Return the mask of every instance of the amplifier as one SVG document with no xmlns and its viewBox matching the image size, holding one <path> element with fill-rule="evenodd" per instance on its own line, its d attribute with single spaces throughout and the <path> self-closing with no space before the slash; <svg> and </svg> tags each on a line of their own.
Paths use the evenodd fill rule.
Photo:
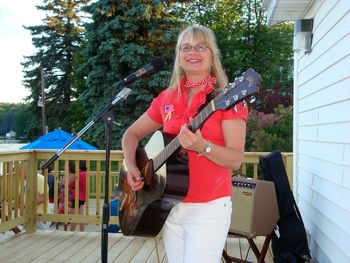
<svg viewBox="0 0 350 263">
<path fill-rule="evenodd" d="M 233 186 L 232 197 L 232 204 L 233 208 L 229 232 L 247 236 L 253 236 L 270 235 L 279 218 L 279 213 L 274 183 L 270 181 L 248 179 L 240 177 L 233 177 L 232 182 Z"/>
</svg>

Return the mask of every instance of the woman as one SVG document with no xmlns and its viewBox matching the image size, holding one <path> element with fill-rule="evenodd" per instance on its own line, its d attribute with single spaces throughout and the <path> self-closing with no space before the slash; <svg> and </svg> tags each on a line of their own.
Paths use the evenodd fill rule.
<svg viewBox="0 0 350 263">
<path fill-rule="evenodd" d="M 79 191 L 78 195 L 79 199 L 78 204 L 79 208 L 78 210 L 80 215 L 84 215 L 84 210 L 86 198 L 86 173 L 87 169 L 86 165 L 86 161 L 84 160 L 79 161 L 79 179 L 77 175 L 76 174 L 75 161 L 70 160 L 69 163 L 69 170 L 70 176 L 68 187 L 70 195 L 69 206 L 69 214 L 75 214 L 75 199 L 76 193 L 75 195 L 76 190 L 75 185 L 76 187 L 76 179 L 78 179 L 79 181 Z M 76 223 L 71 223 L 70 226 L 70 231 L 75 231 L 76 227 Z M 85 228 L 85 224 L 81 223 L 80 222 L 79 228 L 81 232 L 84 232 Z"/>
<path fill-rule="evenodd" d="M 68 213 L 72 213 L 71 209 L 72 203 L 73 198 L 74 200 L 73 186 L 75 189 L 75 179 L 76 175 L 75 174 L 76 170 L 75 165 L 75 161 L 71 160 L 70 160 L 68 164 L 68 184 L 66 184 L 66 178 L 67 177 L 63 176 L 60 183 L 60 188 L 58 200 L 59 202 L 58 214 L 64 214 L 65 212 L 65 203 L 66 197 L 65 193 L 66 185 L 68 185 L 68 193 L 67 197 L 68 203 Z M 64 225 L 64 231 L 68 231 L 68 226 L 65 222 Z M 73 213 L 74 215 L 74 211 L 73 209 Z"/>
<path fill-rule="evenodd" d="M 232 184 L 231 179 L 232 170 L 238 170 L 243 160 L 246 128 L 247 110 L 240 104 L 235 108 L 238 110 L 216 111 L 205 121 L 201 129 L 192 133 L 186 126 L 196 115 L 200 106 L 206 101 L 206 95 L 223 87 L 227 84 L 227 78 L 222 68 L 214 34 L 210 29 L 202 26 L 191 26 L 182 31 L 179 36 L 176 48 L 176 54 L 170 87 L 162 92 L 153 101 L 148 110 L 125 131 L 122 142 L 125 160 L 128 172 L 127 176 L 128 184 L 135 190 L 141 190 L 144 184 L 136 164 L 135 153 L 139 141 L 146 136 L 161 128 L 164 132 L 178 136 L 181 147 L 187 151 L 189 162 L 189 189 L 186 198 L 171 210 L 163 228 L 163 236 L 169 262 L 206 262 L 211 263 L 220 261 L 221 256 L 229 228 L 232 208 L 231 201 Z"/>
</svg>

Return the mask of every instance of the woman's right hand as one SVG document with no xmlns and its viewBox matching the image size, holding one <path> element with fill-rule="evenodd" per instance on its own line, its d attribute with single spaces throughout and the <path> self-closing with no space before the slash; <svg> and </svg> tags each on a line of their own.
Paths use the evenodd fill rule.
<svg viewBox="0 0 350 263">
<path fill-rule="evenodd" d="M 131 190 L 137 191 L 142 189 L 144 185 L 144 182 L 140 172 L 136 165 L 130 165 L 128 166 L 127 175 L 127 181 L 130 186 L 133 189 Z"/>
<path fill-rule="evenodd" d="M 124 133 L 122 140 L 122 148 L 124 156 L 125 163 L 127 168 L 127 181 L 130 186 L 133 190 L 140 190 L 144 187 L 144 182 L 140 172 L 136 165 L 135 156 L 139 141 L 148 135 L 161 128 L 162 125 L 154 121 L 150 118 L 146 112 L 142 116 L 131 125 Z"/>
</svg>

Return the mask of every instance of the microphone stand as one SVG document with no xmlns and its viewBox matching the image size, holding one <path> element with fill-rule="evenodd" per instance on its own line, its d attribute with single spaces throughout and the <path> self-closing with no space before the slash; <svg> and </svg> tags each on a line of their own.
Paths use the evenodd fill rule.
<svg viewBox="0 0 350 263">
<path fill-rule="evenodd" d="M 112 136 L 112 131 L 113 117 L 112 110 L 116 103 L 121 99 L 126 99 L 132 90 L 126 86 L 124 89 L 117 94 L 115 98 L 98 113 L 94 116 L 90 122 L 80 131 L 61 149 L 56 153 L 48 160 L 42 164 L 41 168 L 46 169 L 61 155 L 77 140 L 91 127 L 98 121 L 103 118 L 106 124 L 105 136 L 106 138 L 105 169 L 105 192 L 103 210 L 102 218 L 101 241 L 101 263 L 107 263 L 108 259 L 108 231 L 110 214 L 109 207 L 109 182 L 110 166 L 109 168 L 111 146 Z M 117 86 L 122 82 L 120 81 L 114 86 Z"/>
<path fill-rule="evenodd" d="M 105 135 L 106 141 L 105 167 L 105 192 L 103 210 L 102 218 L 101 241 L 101 262 L 106 263 L 108 262 L 108 231 L 110 215 L 109 196 L 109 176 L 110 168 L 109 170 L 111 143 L 113 118 L 113 114 L 111 110 L 108 110 L 105 115 L 104 118 L 106 125 Z"/>
</svg>

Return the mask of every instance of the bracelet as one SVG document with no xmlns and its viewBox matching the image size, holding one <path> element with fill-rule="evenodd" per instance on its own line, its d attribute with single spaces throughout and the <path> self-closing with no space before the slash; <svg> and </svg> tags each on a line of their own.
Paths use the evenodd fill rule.
<svg viewBox="0 0 350 263">
<path fill-rule="evenodd" d="M 203 156 L 205 154 L 209 153 L 211 151 L 212 145 L 210 141 L 208 140 L 207 139 L 204 149 L 200 152 L 199 151 L 198 156 Z"/>
</svg>

